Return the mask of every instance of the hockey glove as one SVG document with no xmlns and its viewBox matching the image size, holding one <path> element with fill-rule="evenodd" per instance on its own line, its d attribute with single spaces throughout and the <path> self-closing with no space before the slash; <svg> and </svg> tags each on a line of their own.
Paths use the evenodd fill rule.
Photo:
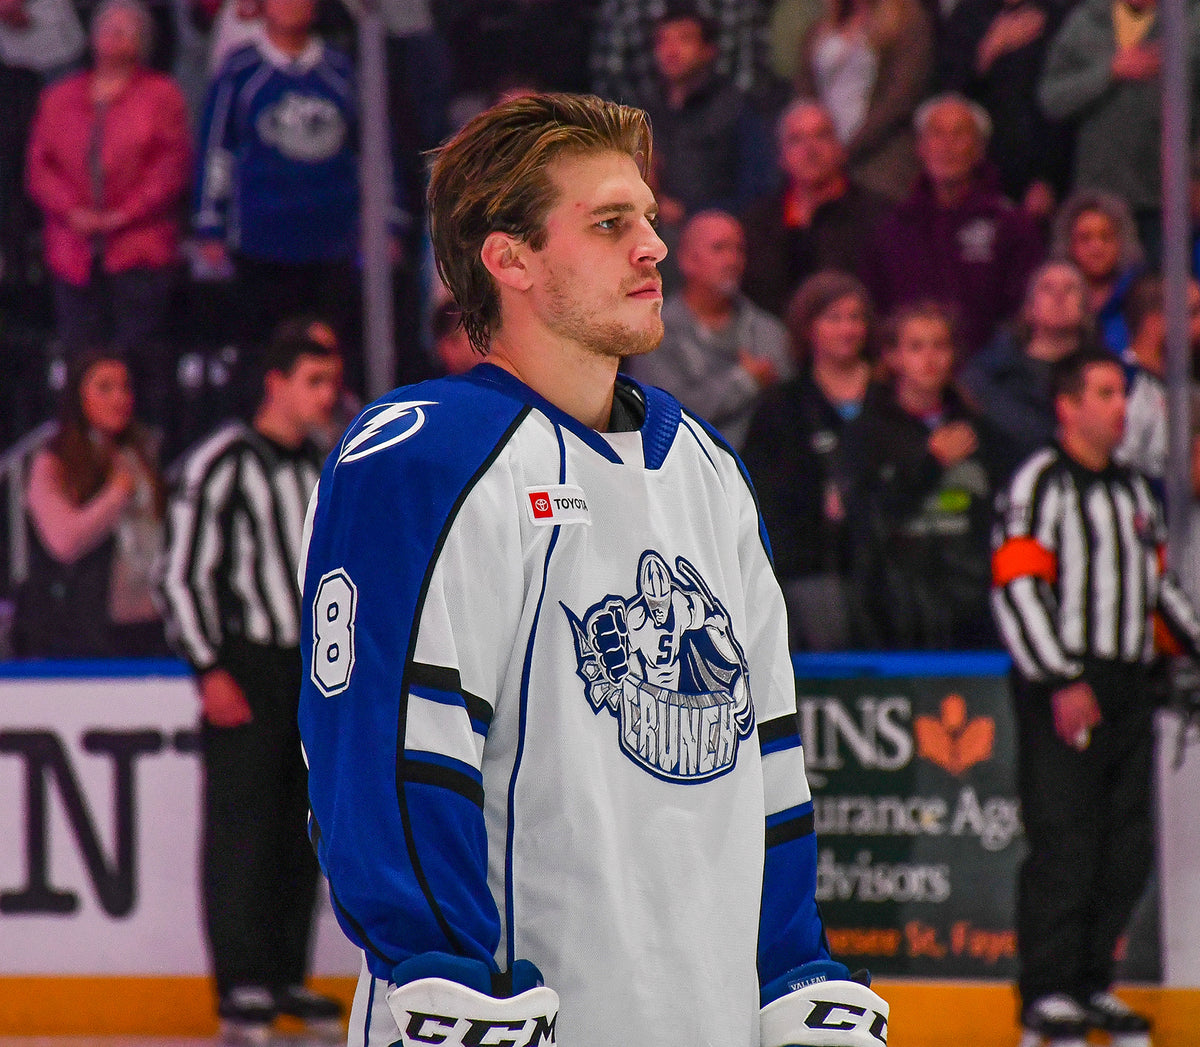
<svg viewBox="0 0 1200 1047">
<path fill-rule="evenodd" d="M 887 1040 L 888 1003 L 869 988 L 869 974 L 861 972 L 851 976 L 845 965 L 830 960 L 811 962 L 795 969 L 762 988 L 761 1047 L 881 1047 Z"/>
<path fill-rule="evenodd" d="M 517 960 L 511 973 L 510 996 L 492 995 L 490 983 L 493 979 L 482 963 L 446 955 L 425 954 L 395 967 L 392 980 L 400 982 L 387 993 L 387 1004 L 400 1031 L 402 1047 L 423 1047 L 430 1044 L 458 1047 L 485 1044 L 514 1044 L 523 1047 L 548 1047 L 556 1044 L 556 1024 L 559 1001 L 557 993 L 542 984 L 540 972 L 529 961 Z"/>
</svg>

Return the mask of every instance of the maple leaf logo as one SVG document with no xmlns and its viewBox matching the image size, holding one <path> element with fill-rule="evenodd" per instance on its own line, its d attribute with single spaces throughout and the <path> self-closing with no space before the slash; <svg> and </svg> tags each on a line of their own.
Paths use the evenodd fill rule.
<svg viewBox="0 0 1200 1047">
<path fill-rule="evenodd" d="M 965 700 L 959 694 L 949 694 L 941 701 L 940 718 L 928 715 L 918 716 L 914 723 L 914 731 L 919 755 L 955 776 L 960 776 L 971 767 L 990 758 L 993 751 L 995 732 L 995 721 L 989 717 L 968 718 Z"/>
</svg>

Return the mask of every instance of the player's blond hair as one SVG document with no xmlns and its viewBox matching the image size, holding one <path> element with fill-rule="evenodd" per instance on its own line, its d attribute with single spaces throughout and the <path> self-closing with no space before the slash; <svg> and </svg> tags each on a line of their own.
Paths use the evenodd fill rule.
<svg viewBox="0 0 1200 1047">
<path fill-rule="evenodd" d="M 433 250 L 438 272 L 462 311 L 462 325 L 475 349 L 485 354 L 500 320 L 499 294 L 480 256 L 485 239 L 491 232 L 504 232 L 540 251 L 546 240 L 545 218 L 556 201 L 557 190 L 547 171 L 552 162 L 564 155 L 616 152 L 631 156 L 645 177 L 651 158 L 651 130 L 645 112 L 590 96 L 553 93 L 518 97 L 490 108 L 474 118 L 436 153 L 427 195 Z"/>
</svg>

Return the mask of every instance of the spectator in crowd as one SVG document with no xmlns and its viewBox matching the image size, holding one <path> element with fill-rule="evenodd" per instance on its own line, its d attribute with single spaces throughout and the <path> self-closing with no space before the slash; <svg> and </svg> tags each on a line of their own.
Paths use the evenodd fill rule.
<svg viewBox="0 0 1200 1047">
<path fill-rule="evenodd" d="M 171 500 L 163 590 L 172 640 L 196 672 L 201 703 L 205 775 L 203 869 L 205 924 L 218 999 L 217 1014 L 230 1034 L 263 1038 L 277 1013 L 324 1024 L 340 1018 L 339 1004 L 304 987 L 319 871 L 306 835 L 307 783 L 296 721 L 301 668 L 297 574 L 307 502 L 319 475 L 320 458 L 309 434 L 329 421 L 339 393 L 341 362 L 333 332 L 325 324 L 306 318 L 283 323 L 263 355 L 263 395 L 252 425 L 228 422 L 183 459 L 179 485 Z"/>
<path fill-rule="evenodd" d="M 839 138 L 847 149 L 850 175 L 866 187 L 898 202 L 905 197 L 918 173 L 912 126 L 913 115 L 927 92 L 933 67 L 934 35 L 932 17 L 920 0 L 828 0 L 825 17 L 809 29 L 800 43 L 800 61 L 795 87 L 800 95 L 819 98 L 831 114 Z"/>
<path fill-rule="evenodd" d="M 30 194 L 43 212 L 46 263 L 53 279 L 58 336 L 69 357 L 94 344 L 109 344 L 130 357 L 141 409 L 152 422 L 164 421 L 174 363 L 167 346 L 170 310 L 179 275 L 180 210 L 192 158 L 185 98 L 173 80 L 142 65 L 149 44 L 150 20 L 140 0 L 102 0 L 91 26 L 93 67 L 50 86 L 40 100 L 27 156 L 27 180 Z"/>
<path fill-rule="evenodd" d="M 739 89 L 715 72 L 717 25 L 686 0 L 672 0 L 654 26 L 653 55 L 657 76 L 637 103 L 648 112 L 655 130 L 655 148 L 650 182 L 658 200 L 660 225 L 658 231 L 670 250 L 677 248 L 679 233 L 688 217 L 704 209 L 717 208 L 739 215 L 756 197 L 769 190 L 771 165 L 769 139 L 765 124 Z M 677 286 L 672 255 L 661 269 L 668 292 Z"/>
<path fill-rule="evenodd" d="M 992 123 L 981 106 L 955 94 L 942 94 L 923 103 L 916 115 L 918 150 L 924 173 L 907 199 L 881 224 L 864 261 L 863 274 L 877 308 L 889 314 L 904 304 L 931 298 L 956 308 L 963 357 L 968 360 L 1019 307 L 1028 277 L 1043 256 L 1041 238 L 1034 221 L 999 195 L 982 163 Z"/>
<path fill-rule="evenodd" d="M 1161 255 L 1161 28 L 1157 13 L 1157 0 L 1083 0 L 1070 11 L 1049 49 L 1038 93 L 1044 111 L 1054 120 L 1076 121 L 1073 185 L 1076 189 L 1102 189 L 1123 198 L 1133 210 L 1141 242 L 1153 266 Z M 1200 100 L 1200 20 L 1194 7 L 1188 7 L 1189 79 L 1193 111 Z"/>
<path fill-rule="evenodd" d="M 244 350 L 259 353 L 279 321 L 309 309 L 328 316 L 346 349 L 347 383 L 362 395 L 360 276 L 357 265 L 359 202 L 357 97 L 349 58 L 325 45 L 313 32 L 316 0 L 263 0 L 264 35 L 231 55 L 210 88 L 200 132 L 201 153 L 196 174 L 194 224 L 206 265 L 216 272 L 228 267 L 231 252 L 242 316 L 240 326 Z"/>
<path fill-rule="evenodd" d="M 223 0 L 218 7 L 210 30 L 207 69 L 210 78 L 217 76 L 225 63 L 235 52 L 248 45 L 255 44 L 261 39 L 264 31 L 262 0 Z"/>
<path fill-rule="evenodd" d="M 63 394 L 57 431 L 32 460 L 26 498 L 31 530 L 29 574 L 18 595 L 14 631 L 14 651 L 22 657 L 130 657 L 168 654 L 161 618 L 153 599 L 153 575 L 161 549 L 164 493 L 156 463 L 154 440 L 134 416 L 134 396 L 128 367 L 120 356 L 108 350 L 91 350 L 74 357 Z"/>
<path fill-rule="evenodd" d="M 991 344 L 962 370 L 961 383 L 979 409 L 1007 442 L 1010 465 L 1014 466 L 1052 438 L 1056 422 L 1051 390 L 1051 375 L 1054 363 L 1071 353 L 1093 343 L 1093 332 L 1085 307 L 1085 284 L 1082 274 L 1068 261 L 1051 261 L 1042 265 L 1030 278 L 1021 317 L 1016 324 L 999 332 Z"/>
<path fill-rule="evenodd" d="M 788 310 L 788 331 L 799 374 L 766 390 L 753 416 L 742 451 L 743 460 L 754 482 L 788 610 L 790 647 L 794 650 L 831 650 L 847 648 L 854 639 L 848 612 L 848 578 L 852 560 L 840 487 L 839 442 L 847 424 L 859 414 L 872 370 L 866 356 L 871 337 L 872 309 L 866 290 L 857 279 L 846 273 L 827 271 L 810 276 L 799 288 Z"/>
<path fill-rule="evenodd" d="M 1168 455 L 1167 394 L 1164 382 L 1166 343 L 1165 307 L 1162 277 L 1147 273 L 1137 278 L 1129 288 L 1124 304 L 1124 316 L 1131 336 L 1124 357 L 1128 381 L 1126 422 L 1123 437 L 1113 454 L 1114 460 L 1147 476 L 1157 494 L 1162 495 Z M 1193 354 L 1200 345 L 1200 284 L 1193 278 L 1188 285 L 1189 345 Z"/>
<path fill-rule="evenodd" d="M 862 617 L 862 635 L 869 647 L 890 649 L 980 649 L 995 644 L 988 603 L 990 576 L 988 560 L 993 498 L 1005 472 L 998 437 L 954 389 L 955 351 L 951 316 L 939 303 L 905 305 L 887 324 L 882 360 L 888 379 L 869 390 L 860 416 L 847 426 L 842 443 L 848 524 L 853 550 L 853 607 Z"/>
<path fill-rule="evenodd" d="M 1146 1036 L 1150 1024 L 1111 993 L 1116 945 L 1143 891 L 1153 860 L 1152 772 L 1154 757 L 1154 700 L 1147 685 L 1147 663 L 1154 657 L 1154 613 L 1193 657 L 1200 653 L 1200 621 L 1172 573 L 1164 572 L 1165 527 L 1160 506 L 1142 475 L 1114 464 L 1111 455 L 1121 439 L 1125 410 L 1125 378 L 1119 361 L 1101 347 L 1071 353 L 1056 364 L 1052 393 L 1058 425 L 1056 441 L 1034 453 L 1016 472 L 1001 504 L 993 557 L 993 610 L 1014 667 L 1012 686 L 1017 735 L 1017 781 L 1028 851 L 1018 877 L 1016 926 L 1021 1020 L 1027 1031 L 1053 1042 L 1084 1042 L 1090 1030 Z"/>
<path fill-rule="evenodd" d="M 1046 117 L 1037 100 L 1037 86 L 1049 44 L 1061 22 L 1065 6 L 1053 0 L 962 0 L 954 6 L 939 35 L 938 82 L 943 90 L 959 92 L 978 101 L 991 117 L 993 129 L 987 153 L 999 176 L 1001 192 L 1037 219 L 1048 222 L 1069 176 L 1069 151 L 1062 146 L 1069 133 Z"/>
<path fill-rule="evenodd" d="M 861 264 L 863 248 L 891 205 L 884 196 L 862 187 L 845 173 L 846 151 L 837 138 L 829 111 L 815 99 L 797 99 L 782 113 L 777 128 L 778 166 L 784 177 L 780 189 L 759 199 L 745 214 L 747 241 L 747 272 L 743 287 L 748 298 L 780 317 L 803 278 L 827 268 L 855 272 Z"/>
<path fill-rule="evenodd" d="M 596 11 L 590 61 L 592 90 L 600 96 L 624 103 L 644 97 L 654 88 L 653 39 L 656 24 L 672 0 L 599 0 Z M 698 10 L 712 20 L 716 27 L 714 72 L 760 103 L 769 103 L 777 95 L 777 84 L 771 71 L 766 46 L 766 12 L 760 0 L 700 0 Z"/>
<path fill-rule="evenodd" d="M 76 8 L 70 0 L 0 0 L 0 284 L 27 285 L 32 278 L 30 240 L 36 226 L 33 207 L 24 190 L 24 167 L 27 143 L 40 90 L 76 66 L 85 53 L 86 39 Z"/>
<path fill-rule="evenodd" d="M 1122 354 L 1128 346 L 1129 332 L 1124 314 L 1124 300 L 1129 288 L 1143 269 L 1144 258 L 1133 217 L 1127 204 L 1118 196 L 1099 190 L 1078 190 L 1064 201 L 1055 219 L 1050 257 L 1072 261 L 1084 276 L 1087 286 L 1086 306 L 1102 343 L 1114 353 Z"/>
<path fill-rule="evenodd" d="M 661 311 L 665 334 L 656 351 L 629 360 L 629 372 L 640 381 L 662 387 L 677 397 L 683 405 L 715 426 L 735 449 L 740 448 L 760 392 L 791 372 L 787 332 L 782 322 L 754 305 L 739 292 L 746 261 L 744 232 L 736 218 L 721 211 L 702 211 L 687 222 L 679 247 L 679 264 L 684 280 L 683 290 L 668 296 Z"/>
</svg>

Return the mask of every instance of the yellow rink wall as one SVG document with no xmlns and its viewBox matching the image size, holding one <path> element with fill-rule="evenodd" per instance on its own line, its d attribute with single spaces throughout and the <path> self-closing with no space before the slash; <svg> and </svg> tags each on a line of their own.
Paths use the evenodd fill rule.
<svg viewBox="0 0 1200 1047">
<path fill-rule="evenodd" d="M 101 1036 L 111 1035 L 188 1037 L 212 1035 L 216 1031 L 208 979 L 195 977 L 133 978 L 65 977 L 0 977 L 0 1036 L 28 1035 Z M 1013 988 L 1006 983 L 878 980 L 874 985 L 891 1004 L 890 1047 L 1014 1047 L 1018 1039 Z M 1200 989 L 1140 987 L 1121 988 L 1120 995 L 1135 1007 L 1151 1015 L 1155 1021 L 1154 1047 L 1193 1047 L 1200 1042 Z M 339 997 L 349 1007 L 353 994 L 354 978 L 316 978 L 312 987 Z"/>
</svg>

